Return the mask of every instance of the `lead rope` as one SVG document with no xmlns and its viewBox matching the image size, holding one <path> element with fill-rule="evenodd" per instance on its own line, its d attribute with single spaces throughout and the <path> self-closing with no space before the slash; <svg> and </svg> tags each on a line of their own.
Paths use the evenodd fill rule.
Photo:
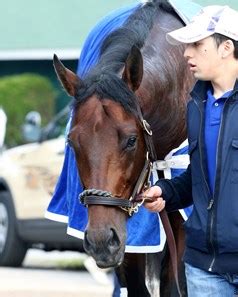
<svg viewBox="0 0 238 297">
<path fill-rule="evenodd" d="M 177 258 L 177 252 L 175 240 L 173 233 L 173 231 L 169 220 L 168 215 L 165 209 L 163 209 L 159 214 L 164 228 L 167 239 L 170 255 L 171 256 L 172 268 L 176 284 L 178 293 L 180 297 L 182 297 L 182 294 L 180 288 L 178 276 L 178 272 L 177 265 L 178 265 Z"/>
<path fill-rule="evenodd" d="M 178 276 L 178 272 L 177 265 L 178 267 L 177 256 L 177 252 L 175 239 L 174 237 L 172 228 L 168 217 L 167 211 L 164 209 L 159 213 L 161 220 L 162 224 L 164 228 L 167 239 L 170 255 L 171 256 L 172 268 L 179 296 L 182 297 L 182 296 L 179 284 Z M 140 121 L 141 121 L 144 130 L 144 134 L 146 145 L 152 162 L 157 161 L 157 156 L 152 138 L 152 131 L 149 124 L 146 120 L 144 120 L 141 109 L 137 101 L 136 100 L 137 109 Z"/>
</svg>

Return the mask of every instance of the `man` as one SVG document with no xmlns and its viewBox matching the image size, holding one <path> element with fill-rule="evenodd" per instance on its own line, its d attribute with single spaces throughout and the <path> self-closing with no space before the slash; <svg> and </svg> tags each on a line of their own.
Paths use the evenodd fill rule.
<svg viewBox="0 0 238 297">
<path fill-rule="evenodd" d="M 184 257 L 188 290 L 188 295 L 192 297 L 201 297 L 212 296 L 233 297 L 238 286 L 238 80 L 238 12 L 226 6 L 208 6 L 186 26 L 167 34 L 167 40 L 173 44 L 186 44 L 184 55 L 192 72 L 198 81 L 191 93 L 192 100 L 188 103 L 187 116 L 187 121 L 190 161 L 190 165 L 182 175 L 171 180 L 159 180 L 156 185 L 145 192 L 147 196 L 154 197 L 153 202 L 148 202 L 144 205 L 151 211 L 159 212 L 166 206 L 167 211 L 171 211 L 183 208 L 193 203 L 194 207 L 191 215 L 184 225 L 186 233 L 186 246 Z"/>
</svg>

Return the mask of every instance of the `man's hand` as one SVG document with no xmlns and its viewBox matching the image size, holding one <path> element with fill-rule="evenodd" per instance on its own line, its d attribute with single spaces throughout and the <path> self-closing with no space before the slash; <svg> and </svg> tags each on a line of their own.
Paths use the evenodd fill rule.
<svg viewBox="0 0 238 297">
<path fill-rule="evenodd" d="M 162 189 L 158 186 L 154 186 L 150 188 L 143 193 L 143 197 L 149 197 L 147 198 L 146 199 L 144 205 L 149 211 L 154 212 L 158 212 L 162 211 L 165 207 L 165 200 L 161 197 L 162 193 Z"/>
</svg>

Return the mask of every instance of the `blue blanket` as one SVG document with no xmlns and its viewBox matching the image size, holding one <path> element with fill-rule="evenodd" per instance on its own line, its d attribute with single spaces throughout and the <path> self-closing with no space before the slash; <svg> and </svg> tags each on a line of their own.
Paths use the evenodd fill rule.
<svg viewBox="0 0 238 297">
<path fill-rule="evenodd" d="M 84 238 L 84 232 L 88 218 L 87 209 L 78 200 L 79 195 L 82 191 L 82 187 L 80 183 L 80 178 L 77 171 L 75 158 L 72 149 L 66 144 L 65 151 L 65 157 L 62 170 L 56 186 L 54 194 L 46 212 L 46 217 L 50 219 L 68 224 L 67 233 L 73 236 L 80 238 Z M 162 250 L 164 246 L 166 238 L 158 215 L 150 212 L 142 206 L 139 212 L 127 220 L 127 239 L 126 252 L 157 252 Z M 106 36 L 113 30 L 121 26 L 141 3 L 136 3 L 113 12 L 102 19 L 93 29 L 88 36 L 84 44 L 80 57 L 77 72 L 79 76 L 83 78 L 90 68 L 97 63 L 101 45 Z M 181 11 L 181 5 L 185 8 L 180 14 L 185 22 L 201 8 L 197 5 L 187 0 L 179 1 L 171 0 L 172 5 L 175 6 L 176 11 Z M 187 147 L 186 145 L 173 151 L 170 157 L 179 156 L 183 154 L 187 154 Z M 181 169 L 169 167 L 165 170 L 171 171 L 171 176 L 179 175 L 184 168 Z M 190 207 L 181 212 L 185 220 L 192 211 Z M 156 171 L 151 178 L 153 183 L 156 179 Z M 70 126 L 70 119 L 67 128 L 67 130 Z"/>
</svg>

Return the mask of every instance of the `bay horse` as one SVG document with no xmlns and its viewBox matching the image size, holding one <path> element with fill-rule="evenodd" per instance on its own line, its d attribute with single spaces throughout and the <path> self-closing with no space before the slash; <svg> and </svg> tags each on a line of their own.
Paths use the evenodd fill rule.
<svg viewBox="0 0 238 297">
<path fill-rule="evenodd" d="M 183 56 L 184 46 L 171 46 L 166 40 L 166 33 L 185 25 L 173 10 L 169 3 L 163 0 L 146 2 L 137 9 L 122 26 L 114 31 L 105 39 L 101 48 L 98 62 L 83 79 L 64 66 L 56 56 L 54 56 L 54 66 L 58 77 L 68 94 L 74 98 L 72 125 L 67 139 L 74 152 L 81 181 L 85 190 L 82 197 L 88 208 L 88 222 L 84 239 L 84 245 L 86 252 L 94 258 L 100 268 L 116 267 L 121 286 L 127 286 L 128 296 L 159 296 L 158 289 L 159 279 L 161 280 L 160 291 L 160 296 L 177 296 L 172 282 L 165 281 L 171 278 L 171 268 L 167 261 L 167 256 L 163 257 L 157 254 L 125 254 L 126 228 L 126 222 L 128 218 L 127 203 L 138 184 L 148 153 L 144 130 L 148 130 L 149 134 L 153 133 L 152 140 L 158 158 L 162 160 L 172 149 L 179 146 L 186 139 L 186 126 L 185 122 L 186 104 L 189 98 L 189 92 L 194 81 Z M 180 261 L 184 245 L 184 235 L 181 225 L 183 220 L 177 212 L 170 215 L 174 229 Z M 179 266 L 180 276 L 183 280 L 181 265 Z M 186 296 L 186 289 L 184 285 L 183 296 Z M 146 272 L 150 277 L 145 281 Z"/>
</svg>

